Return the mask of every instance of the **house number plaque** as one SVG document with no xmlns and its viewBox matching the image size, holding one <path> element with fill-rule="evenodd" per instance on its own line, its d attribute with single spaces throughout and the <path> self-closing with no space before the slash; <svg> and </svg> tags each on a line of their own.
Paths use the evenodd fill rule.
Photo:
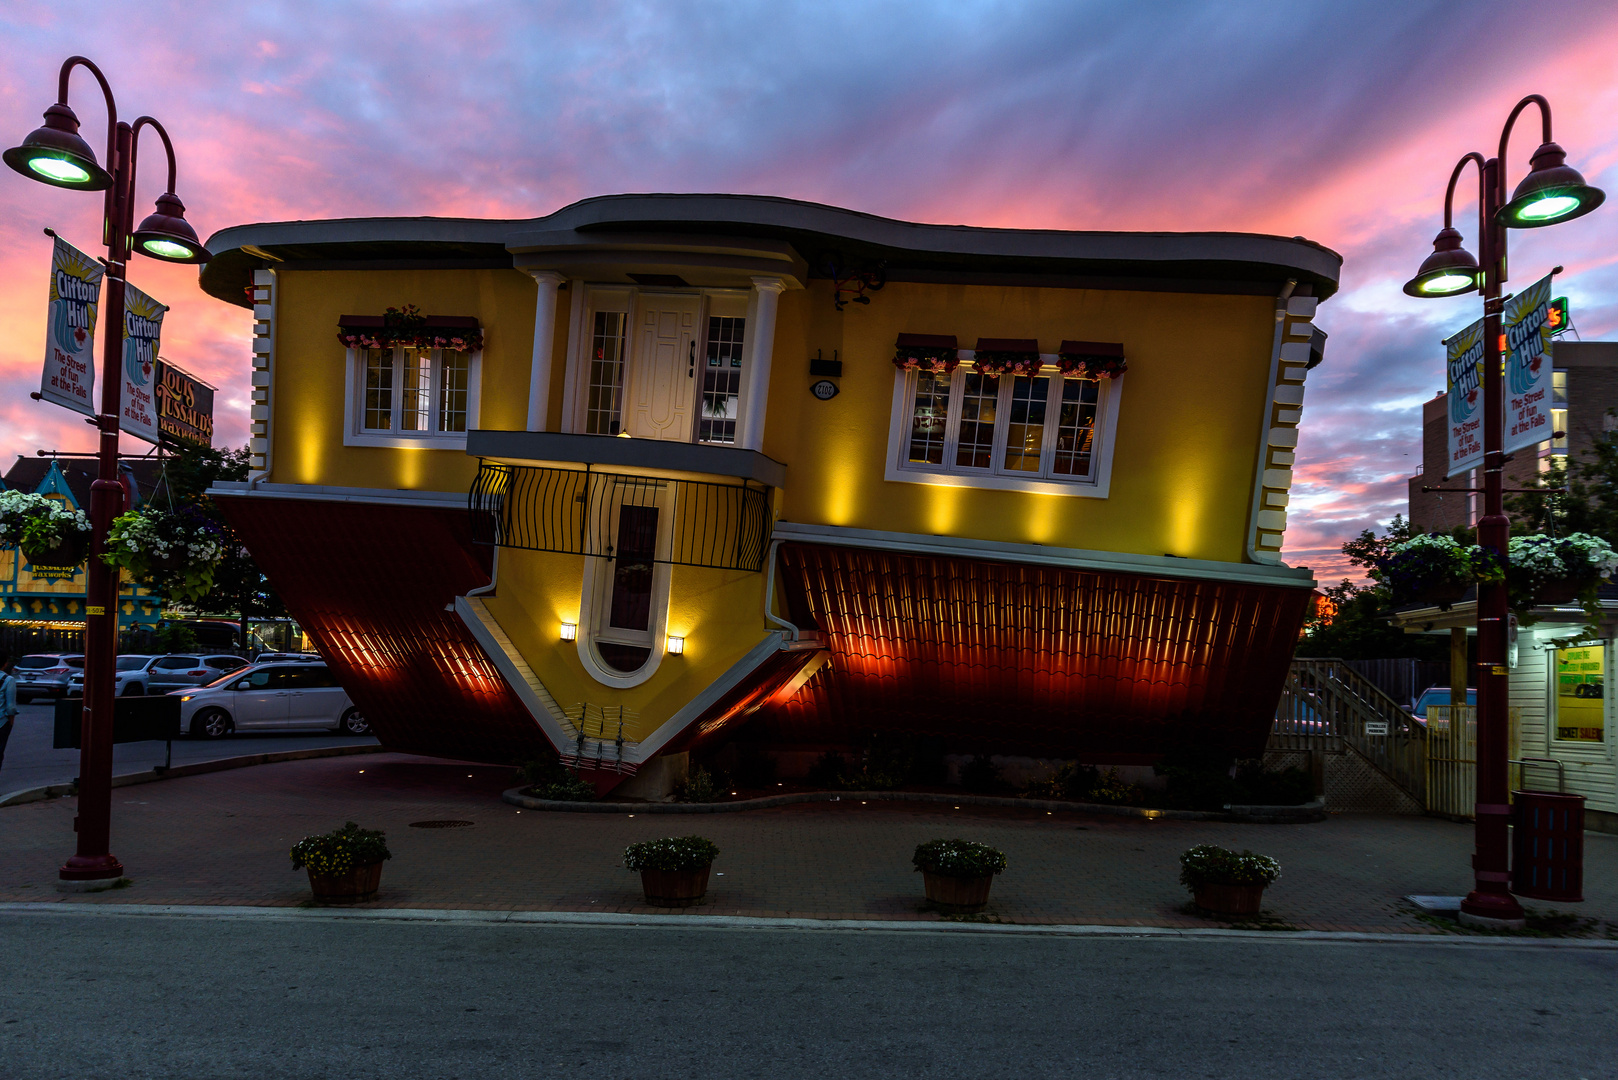
<svg viewBox="0 0 1618 1080">
<path fill-rule="evenodd" d="M 838 394 L 839 389 L 835 383 L 830 380 L 823 379 L 811 385 L 811 393 L 818 399 L 823 401 L 829 400 Z"/>
</svg>

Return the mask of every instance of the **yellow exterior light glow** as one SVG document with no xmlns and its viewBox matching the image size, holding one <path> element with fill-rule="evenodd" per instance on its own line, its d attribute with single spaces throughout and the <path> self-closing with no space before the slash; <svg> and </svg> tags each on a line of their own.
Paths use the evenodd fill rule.
<svg viewBox="0 0 1618 1080">
<path fill-rule="evenodd" d="M 685 637 L 670 635 L 667 639 L 667 652 L 672 655 L 683 655 L 685 648 Z"/>
<path fill-rule="evenodd" d="M 561 640 L 566 641 L 574 641 L 577 637 L 578 627 L 576 623 L 563 621 L 561 624 L 560 635 Z"/>
</svg>

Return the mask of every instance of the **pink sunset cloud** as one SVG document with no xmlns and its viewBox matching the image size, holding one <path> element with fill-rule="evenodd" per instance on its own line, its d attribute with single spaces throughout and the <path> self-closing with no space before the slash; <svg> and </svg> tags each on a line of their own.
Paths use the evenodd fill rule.
<svg viewBox="0 0 1618 1080">
<path fill-rule="evenodd" d="M 629 191 L 741 191 L 810 199 L 901 218 L 966 224 L 1080 229 L 1257 231 L 1306 236 L 1345 254 L 1342 288 L 1318 319 L 1331 336 L 1326 363 L 1310 377 L 1287 554 L 1329 583 L 1349 572 L 1339 544 L 1404 510 L 1405 480 L 1418 460 L 1420 403 L 1442 385 L 1440 337 L 1476 318 L 1476 301 L 1413 301 L 1399 292 L 1441 223 L 1442 186 L 1455 159 L 1471 148 L 1491 152 L 1506 112 L 1526 92 L 1546 93 L 1556 110 L 1556 137 L 1592 183 L 1618 189 L 1618 11 L 1595 1 L 1560 5 L 1556 20 L 1527 18 L 1519 4 L 1350 4 L 1282 10 L 1268 5 L 948 4 L 930 14 L 873 4 L 316 4 L 198 5 L 153 0 L 99 4 L 95 21 L 58 6 L 14 4 L 0 14 L 7 63 L 0 69 L 0 139 L 10 146 L 39 124 L 63 58 L 81 52 L 105 67 L 126 119 L 148 111 L 168 125 L 179 155 L 179 193 L 200 233 L 250 221 L 359 215 L 536 216 L 590 195 Z M 0 462 L 39 449 L 90 450 L 92 430 L 77 416 L 31 400 L 43 352 L 48 225 L 92 255 L 99 252 L 99 199 L 30 183 L 7 169 L 0 183 Z M 249 316 L 201 294 L 194 270 L 136 259 L 130 280 L 168 305 L 163 354 L 218 386 L 218 440 L 237 445 L 246 439 Z M 1618 333 L 1618 208 L 1571 225 L 1513 236 L 1512 279 L 1526 284 L 1557 263 L 1585 340 Z M 106 120 L 93 82 L 77 74 L 71 101 L 98 148 Z M 161 149 L 153 139 L 142 152 L 138 217 L 161 190 Z M 1520 177 L 1539 134 L 1531 113 L 1512 142 L 1511 177 Z M 1471 178 L 1457 224 L 1475 241 Z"/>
</svg>

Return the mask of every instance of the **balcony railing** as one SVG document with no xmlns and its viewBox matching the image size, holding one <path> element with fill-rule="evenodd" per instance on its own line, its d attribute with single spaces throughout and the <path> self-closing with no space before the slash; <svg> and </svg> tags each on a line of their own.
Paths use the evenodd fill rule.
<svg viewBox="0 0 1618 1080">
<path fill-rule="evenodd" d="M 623 507 L 655 507 L 670 522 L 660 529 L 653 562 L 716 569 L 762 571 L 773 525 L 769 489 L 748 481 L 728 483 L 642 476 L 583 469 L 509 465 L 482 460 L 469 494 L 473 540 L 508 548 L 614 558 L 614 541 Z"/>
</svg>

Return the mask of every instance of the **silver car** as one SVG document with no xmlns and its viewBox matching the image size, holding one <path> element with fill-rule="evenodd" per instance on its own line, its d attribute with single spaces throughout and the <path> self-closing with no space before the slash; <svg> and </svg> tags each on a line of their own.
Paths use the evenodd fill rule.
<svg viewBox="0 0 1618 1080">
<path fill-rule="evenodd" d="M 153 655 L 131 654 L 120 654 L 115 660 L 115 684 L 114 695 L 119 696 L 138 696 L 153 692 L 150 680 L 150 667 L 159 657 Z M 81 669 L 75 671 L 69 676 L 66 693 L 70 697 L 82 696 L 85 672 Z"/>
<path fill-rule="evenodd" d="M 32 654 L 19 657 L 15 663 L 13 674 L 17 682 L 17 699 L 19 703 L 27 703 L 38 697 L 60 697 L 66 695 L 70 676 L 76 672 L 83 672 L 84 654 Z"/>
<path fill-rule="evenodd" d="M 234 733 L 249 734 L 256 731 L 327 730 L 352 735 L 369 734 L 369 724 L 332 677 L 325 663 L 282 662 L 252 666 L 218 679 L 206 686 L 174 692 L 180 697 L 182 728 L 199 737 L 218 738 Z"/>
<path fill-rule="evenodd" d="M 210 684 L 225 674 L 246 667 L 247 661 L 237 656 L 212 654 L 168 654 L 155 659 L 150 668 L 149 684 L 152 692 L 163 692 Z"/>
</svg>

